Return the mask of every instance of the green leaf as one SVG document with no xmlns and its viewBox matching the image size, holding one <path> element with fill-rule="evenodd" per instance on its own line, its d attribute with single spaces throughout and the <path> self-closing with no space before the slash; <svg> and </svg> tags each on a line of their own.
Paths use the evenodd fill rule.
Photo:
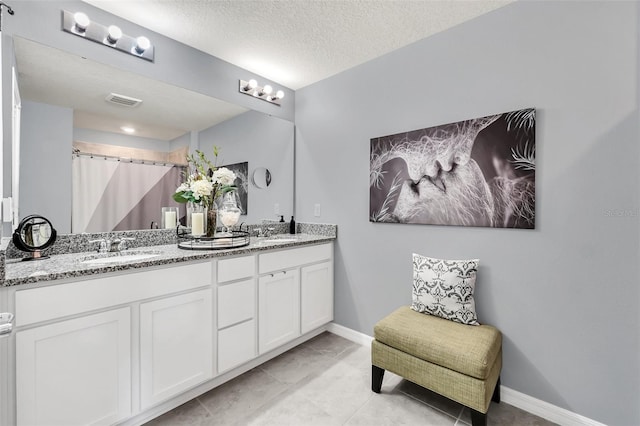
<svg viewBox="0 0 640 426">
<path fill-rule="evenodd" d="M 179 203 L 184 203 L 188 202 L 188 199 L 184 197 L 184 192 L 182 191 L 180 192 L 178 192 L 174 193 L 172 197 L 174 200 L 175 201 Z"/>
</svg>

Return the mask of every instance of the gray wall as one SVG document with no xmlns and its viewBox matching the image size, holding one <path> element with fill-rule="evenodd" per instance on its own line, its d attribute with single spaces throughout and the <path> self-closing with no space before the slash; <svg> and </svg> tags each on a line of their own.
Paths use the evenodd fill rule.
<svg viewBox="0 0 640 426">
<path fill-rule="evenodd" d="M 21 110 L 23 122 L 27 122 L 29 117 L 38 117 L 37 125 L 21 125 L 20 202 L 20 219 L 32 214 L 40 214 L 48 218 L 59 233 L 69 233 L 71 224 L 71 198 L 72 194 L 71 167 L 71 155 L 73 132 L 73 109 L 32 102 L 24 101 Z"/>
<path fill-rule="evenodd" d="M 476 299 L 480 321 L 499 326 L 504 336 L 503 385 L 593 419 L 613 425 L 640 425 L 639 316 L 639 201 L 638 26 L 638 2 L 519 2 L 297 91 L 296 96 L 296 210 L 300 220 L 312 221 L 314 203 L 322 204 L 321 222 L 337 223 L 335 322 L 372 336 L 373 324 L 397 307 L 411 302 L 412 252 L 443 258 L 481 258 Z M 524 108 L 537 107 L 536 230 L 522 230 L 369 223 L 368 219 L 369 149 L 370 138 Z"/>
<path fill-rule="evenodd" d="M 280 213 L 288 221 L 293 213 L 293 177 L 294 127 L 291 122 L 254 111 L 249 111 L 199 133 L 199 148 L 211 158 L 214 144 L 220 148 L 219 165 L 238 163 L 248 161 L 249 177 L 257 167 L 266 167 L 272 174 L 272 184 L 263 190 L 250 183 L 248 191 L 248 215 L 240 217 L 242 222 L 255 223 L 263 219 L 276 220 L 274 204 L 278 203 Z"/>
<path fill-rule="evenodd" d="M 174 151 L 185 146 L 188 147 L 190 146 L 191 137 L 191 133 L 190 132 L 170 141 L 169 147 L 169 151 Z"/>
</svg>

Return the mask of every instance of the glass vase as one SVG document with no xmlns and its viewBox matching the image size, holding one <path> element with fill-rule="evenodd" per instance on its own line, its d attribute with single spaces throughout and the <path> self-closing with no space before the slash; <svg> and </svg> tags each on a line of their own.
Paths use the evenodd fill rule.
<svg viewBox="0 0 640 426">
<path fill-rule="evenodd" d="M 216 231 L 217 221 L 217 215 L 218 213 L 216 208 L 214 204 L 214 206 L 208 208 L 207 210 L 206 237 L 214 237 Z"/>
<path fill-rule="evenodd" d="M 191 234 L 195 237 L 201 237 L 206 235 L 207 225 L 207 208 L 200 204 L 189 203 L 187 207 L 187 227 L 191 228 Z"/>
<path fill-rule="evenodd" d="M 225 235 L 231 235 L 231 228 L 237 224 L 241 215 L 241 211 L 237 204 L 234 192 L 227 192 L 223 197 L 222 203 L 218 210 L 218 216 L 220 223 L 226 228 Z"/>
<path fill-rule="evenodd" d="M 178 207 L 161 207 L 161 229 L 175 229 L 177 226 L 179 218 L 179 212 Z"/>
</svg>

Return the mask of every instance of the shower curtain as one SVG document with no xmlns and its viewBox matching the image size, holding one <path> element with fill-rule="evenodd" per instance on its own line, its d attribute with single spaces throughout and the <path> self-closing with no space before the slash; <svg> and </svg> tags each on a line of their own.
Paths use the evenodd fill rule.
<svg viewBox="0 0 640 426">
<path fill-rule="evenodd" d="M 72 233 L 149 229 L 153 221 L 160 226 L 161 206 L 181 206 L 171 198 L 181 181 L 181 167 L 127 162 L 100 157 L 74 156 L 72 162 Z"/>
</svg>

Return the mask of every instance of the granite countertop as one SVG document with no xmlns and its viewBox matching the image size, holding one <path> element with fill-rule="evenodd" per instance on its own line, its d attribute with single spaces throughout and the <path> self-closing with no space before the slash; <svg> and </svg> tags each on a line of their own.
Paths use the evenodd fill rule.
<svg viewBox="0 0 640 426">
<path fill-rule="evenodd" d="M 133 260 L 123 263 L 103 264 L 105 263 L 91 264 L 82 262 L 98 256 L 96 252 L 88 252 L 54 255 L 47 259 L 25 262 L 18 259 L 6 259 L 4 282 L 0 285 L 4 287 L 69 278 L 95 275 L 126 270 L 206 259 L 241 255 L 276 249 L 280 249 L 321 243 L 336 240 L 335 236 L 304 234 L 294 235 L 281 235 L 282 241 L 270 238 L 261 238 L 251 237 L 249 245 L 236 248 L 216 250 L 187 250 L 178 248 L 177 244 L 157 245 L 146 247 L 140 247 L 123 252 L 122 255 L 131 254 L 153 254 L 153 256 L 137 260 Z"/>
</svg>

